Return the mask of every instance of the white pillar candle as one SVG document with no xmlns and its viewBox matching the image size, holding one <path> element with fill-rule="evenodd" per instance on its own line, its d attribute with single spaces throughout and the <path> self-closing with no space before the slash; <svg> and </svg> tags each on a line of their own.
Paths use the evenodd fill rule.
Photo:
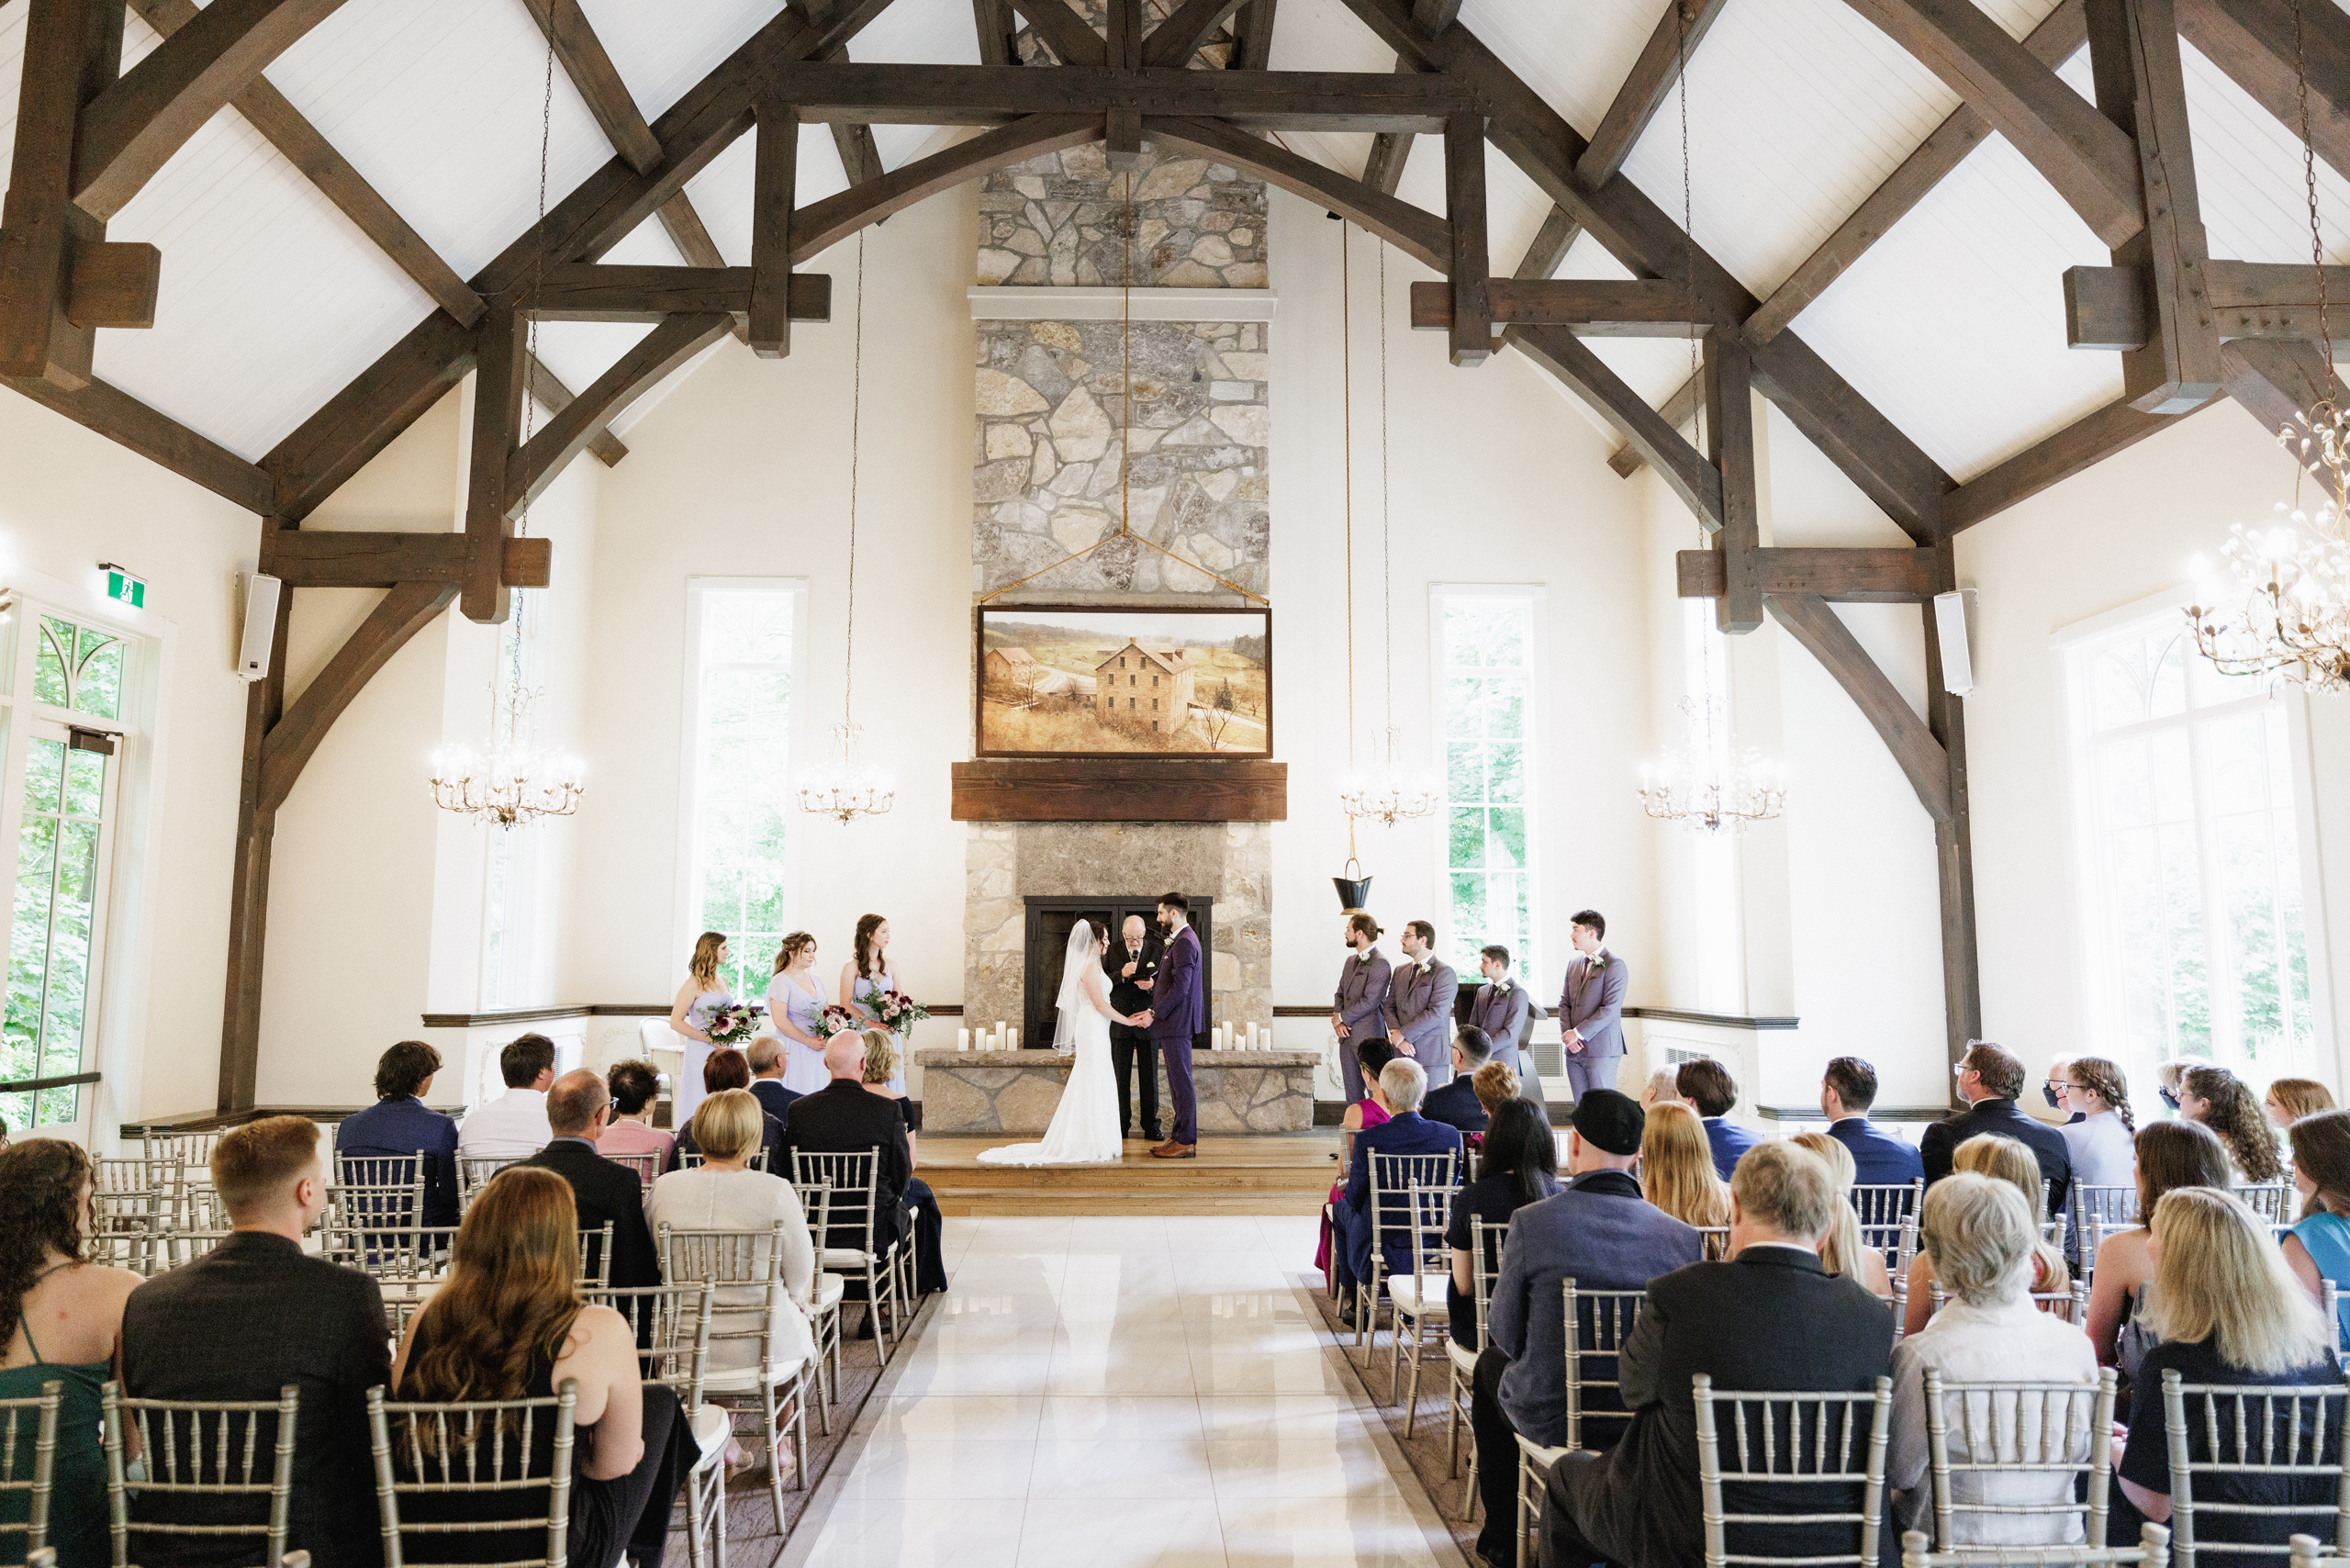
<svg viewBox="0 0 2350 1568">
<path fill-rule="evenodd" d="M 1247 1025 L 1247 1049 L 1255 1050 L 1259 1048 L 1259 1029 L 1256 1022 L 1252 1021 Z"/>
<path fill-rule="evenodd" d="M 1009 1049 L 1020 1049 L 1019 1036 L 1019 1030 L 1015 1025 L 1008 1030 Z"/>
<path fill-rule="evenodd" d="M 970 1030 L 967 1027 L 958 1027 L 957 1051 L 968 1051 L 970 1043 Z"/>
</svg>

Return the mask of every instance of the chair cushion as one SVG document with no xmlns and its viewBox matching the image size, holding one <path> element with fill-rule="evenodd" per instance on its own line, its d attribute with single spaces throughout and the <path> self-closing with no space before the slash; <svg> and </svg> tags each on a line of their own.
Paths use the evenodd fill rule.
<svg viewBox="0 0 2350 1568">
<path fill-rule="evenodd" d="M 720 1406 L 705 1404 L 691 1412 L 688 1425 L 701 1455 L 694 1468 L 699 1470 L 722 1463 L 731 1426 L 729 1414 Z"/>
<path fill-rule="evenodd" d="M 821 1273 L 817 1276 L 815 1310 L 820 1314 L 837 1308 L 844 1298 L 845 1282 L 840 1275 L 830 1273 Z"/>
<path fill-rule="evenodd" d="M 1449 1359 L 1453 1368 L 1464 1376 L 1472 1376 L 1478 1359 L 1478 1353 L 1465 1349 L 1448 1335 L 1445 1342 Z"/>
<path fill-rule="evenodd" d="M 799 1375 L 803 1364 L 802 1360 L 796 1358 L 789 1361 L 769 1363 L 765 1369 L 765 1383 L 761 1382 L 759 1368 L 749 1368 L 707 1374 L 704 1381 L 705 1395 L 734 1395 L 756 1392 L 763 1386 L 779 1386 L 789 1382 Z"/>
<path fill-rule="evenodd" d="M 1446 1276 L 1431 1275 L 1397 1277 L 1390 1275 L 1384 1282 L 1386 1293 L 1399 1309 L 1415 1317 L 1425 1314 L 1433 1321 L 1447 1316 L 1445 1294 Z"/>
<path fill-rule="evenodd" d="M 889 1253 L 870 1254 L 857 1249 L 827 1248 L 821 1250 L 819 1257 L 820 1267 L 826 1270 L 849 1270 L 863 1271 L 870 1265 L 878 1267 L 888 1260 Z"/>
<path fill-rule="evenodd" d="M 1565 1447 L 1546 1448 L 1533 1443 L 1521 1434 L 1513 1434 L 1516 1439 L 1522 1463 L 1530 1463 L 1539 1469 L 1547 1470 L 1571 1450 Z"/>
</svg>

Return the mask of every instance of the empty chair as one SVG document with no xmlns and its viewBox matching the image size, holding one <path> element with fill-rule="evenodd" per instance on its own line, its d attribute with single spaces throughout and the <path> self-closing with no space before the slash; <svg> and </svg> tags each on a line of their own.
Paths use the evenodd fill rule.
<svg viewBox="0 0 2350 1568">
<path fill-rule="evenodd" d="M 204 1402 L 129 1398 L 117 1382 L 103 1390 L 103 1439 L 106 1461 L 109 1528 L 117 1568 L 131 1562 L 133 1537 L 178 1543 L 147 1548 L 151 1560 L 181 1561 L 192 1552 L 192 1540 L 256 1537 L 265 1568 L 279 1568 L 285 1562 L 295 1462 L 299 1388 L 289 1383 L 274 1401 Z M 140 1471 L 133 1476 L 126 1449 L 126 1430 L 136 1433 Z"/>
<path fill-rule="evenodd" d="M 841 1373 L 841 1319 L 845 1293 L 843 1276 L 818 1269 L 801 1305 L 810 1324 L 813 1344 L 814 1369 L 822 1399 L 817 1406 L 821 1430 L 826 1437 L 831 1434 L 829 1406 L 838 1401 Z M 821 1182 L 808 1188 L 796 1188 L 811 1238 L 828 1235 L 833 1196 L 829 1183 Z M 825 1372 L 828 1355 L 831 1371 L 828 1378 Z"/>
<path fill-rule="evenodd" d="M 569 1552 L 577 1383 L 566 1378 L 551 1396 L 485 1402 L 391 1402 L 380 1387 L 367 1392 L 367 1413 L 386 1568 L 397 1568 L 411 1551 L 426 1560 L 498 1563 L 507 1568 L 565 1568 Z"/>
<path fill-rule="evenodd" d="M 1877 1556 L 1891 1403 L 1891 1380 L 1879 1377 L 1870 1394 L 1716 1390 L 1708 1373 L 1693 1376 L 1706 1568 L 1741 1563 L 1875 1568 Z M 1730 1512 L 1725 1495 L 1734 1488 L 1740 1511 Z"/>
<path fill-rule="evenodd" d="M 614 1223 L 608 1221 L 599 1226 L 580 1228 L 577 1233 L 580 1264 L 578 1282 L 583 1292 L 608 1289 L 611 1284 L 611 1271 Z"/>
<path fill-rule="evenodd" d="M 1436 1193 L 1414 1182 L 1408 1195 L 1408 1222 L 1413 1231 L 1415 1271 L 1410 1277 L 1387 1276 L 1386 1294 L 1394 1315 L 1390 1403 L 1394 1403 L 1404 1381 L 1406 1326 L 1410 1333 L 1410 1372 L 1405 1435 L 1411 1437 L 1416 1420 L 1420 1369 L 1427 1354 L 1427 1330 L 1434 1328 L 1440 1341 L 1448 1337 L 1449 1321 L 1445 1287 L 1449 1278 L 1449 1255 L 1445 1241 L 1449 1208 L 1457 1189 Z"/>
</svg>

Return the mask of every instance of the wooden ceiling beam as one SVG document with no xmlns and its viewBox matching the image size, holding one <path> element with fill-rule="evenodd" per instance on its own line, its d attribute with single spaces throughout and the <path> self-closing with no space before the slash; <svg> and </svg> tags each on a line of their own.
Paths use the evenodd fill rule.
<svg viewBox="0 0 2350 1568">
<path fill-rule="evenodd" d="M 1687 379 L 1658 407 L 1657 412 L 1675 431 L 1694 421 L 1701 395 L 1702 375 L 1693 375 Z M 1609 456 L 1609 466 L 1621 476 L 1628 478 L 1646 465 L 1646 459 L 1628 442 Z"/>
<path fill-rule="evenodd" d="M 241 115 L 443 310 L 469 328 L 486 308 L 481 298 L 265 77 L 255 77 L 229 101 Z M 130 7 L 168 40 L 200 14 L 192 0 L 129 0 Z"/>
<path fill-rule="evenodd" d="M 1582 231 L 1580 224 L 1563 208 L 1554 205 L 1540 225 L 1514 272 L 1516 281 L 1550 281 Z"/>
<path fill-rule="evenodd" d="M 578 92 L 614 150 L 639 174 L 649 174 L 662 162 L 663 150 L 577 0 L 521 0 L 550 43 L 569 81 Z"/>
<path fill-rule="evenodd" d="M 442 613 L 461 590 L 455 582 L 405 582 L 392 588 L 273 725 L 260 747 L 259 811 L 265 818 L 280 808 L 331 726 L 375 673 L 420 630 Z"/>
<path fill-rule="evenodd" d="M 1146 130 L 1156 140 L 1256 174 L 1272 185 L 1314 202 L 1382 238 L 1405 253 L 1441 272 L 1449 272 L 1452 248 L 1449 225 L 1421 208 L 1383 193 L 1224 121 L 1210 119 L 1147 119 Z"/>
<path fill-rule="evenodd" d="M 1238 13 L 1233 52 L 1227 62 L 1227 69 L 1262 71 L 1269 69 L 1270 50 L 1277 13 L 1277 0 L 1250 0 Z"/>
<path fill-rule="evenodd" d="M 2265 427 L 2275 431 L 2303 429 L 2302 411 L 2338 394 L 2328 354 L 2315 342 L 2243 340 L 2223 344 L 2220 355 L 2227 394 Z M 2311 458 L 2308 465 L 2322 470 L 2322 459 Z"/>
<path fill-rule="evenodd" d="M 797 181 L 800 120 L 797 109 L 787 103 L 767 99 L 757 106 L 752 212 L 753 241 L 747 342 L 755 354 L 767 359 L 788 356 L 790 345 L 790 244 Z"/>
<path fill-rule="evenodd" d="M 1761 593 L 1769 596 L 1807 595 L 1835 602 L 1922 603 L 1940 591 L 1935 552 L 1930 549 L 1765 546 L 1755 551 L 1755 575 Z M 1675 556 L 1678 597 L 1721 598 L 1726 590 L 1725 557 L 1719 550 L 1682 550 Z"/>
<path fill-rule="evenodd" d="M 1363 183 L 1391 196 L 1396 192 L 1415 139 L 1414 133 L 1387 131 L 1375 134 L 1362 176 Z M 1398 55 L 1394 68 L 1397 73 L 1418 73 L 1421 69 L 1416 62 L 1406 56 Z"/>
<path fill-rule="evenodd" d="M 985 65 L 1008 66 L 1020 63 L 1013 45 L 1018 25 L 1009 0 L 972 0 L 979 63 Z"/>
<path fill-rule="evenodd" d="M 194 134 L 285 50 L 341 7 L 344 0 L 213 0 L 201 13 L 84 106 L 75 135 L 73 196 L 79 207 L 103 222 L 118 214 Z"/>
<path fill-rule="evenodd" d="M 1560 326 L 1582 337 L 1683 338 L 1691 334 L 1690 306 L 1684 285 L 1669 279 L 1605 280 L 1494 278 L 1489 285 L 1491 318 L 1494 323 Z M 1452 320 L 1451 287 L 1448 282 L 1416 281 L 1409 286 L 1409 323 L 1414 330 L 1449 330 Z M 1699 329 L 1733 323 L 1697 322 Z"/>
<path fill-rule="evenodd" d="M 2314 268 L 2305 264 L 2259 263 L 2218 259 L 2204 265 L 2207 302 L 2218 339 L 2318 341 L 2319 281 Z M 2141 269 L 2131 267 L 2073 267 L 2063 275 L 2068 347 L 2134 351 L 2157 341 L 2158 322 L 2148 297 L 2148 279 Z M 2338 346 L 2350 346 L 2350 266 L 2327 266 L 2323 286 L 2329 304 L 2327 329 Z"/>
<path fill-rule="evenodd" d="M 8 385 L 30 399 L 249 511 L 266 516 L 273 510 L 274 487 L 269 473 L 104 381 L 93 379 L 71 391 L 41 377 L 7 378 Z"/>
<path fill-rule="evenodd" d="M 643 394 L 731 330 L 733 318 L 727 313 L 669 317 L 623 355 L 520 449 L 509 472 L 507 512 L 514 517 L 544 492 L 588 443 Z"/>
<path fill-rule="evenodd" d="M 2021 152 L 2109 248 L 2124 244 L 2146 227 L 2146 209 L 2137 154 L 2130 138 L 1971 0 L 1847 0 L 1855 9 L 1934 73 Z"/>
<path fill-rule="evenodd" d="M 850 62 L 781 65 L 770 72 L 765 86 L 782 101 L 795 104 L 804 119 L 874 124 L 992 126 L 1028 114 L 1130 108 L 1147 116 L 1220 118 L 1248 129 L 1437 132 L 1453 113 L 1474 110 L 1468 94 L 1440 75 L 1422 73 L 1122 71 L 1076 65 L 1046 70 L 1011 67 Z"/>
<path fill-rule="evenodd" d="M 1011 0 L 1011 4 L 1028 22 L 1036 38 L 1049 48 L 1055 58 L 1068 65 L 1103 68 L 1109 64 L 1106 42 L 1066 0 Z"/>
<path fill-rule="evenodd" d="M 1244 4 L 1246 0 L 1183 0 L 1142 39 L 1139 65 L 1145 68 L 1183 68 L 1196 55 L 1203 41 Z"/>
<path fill-rule="evenodd" d="M 758 295 L 755 268 L 714 268 L 584 263 L 548 267 L 533 314 L 542 320 L 638 322 L 655 325 L 672 315 L 711 313 L 749 314 Z M 786 301 L 793 320 L 829 321 L 832 280 L 829 274 L 790 274 Z"/>
<path fill-rule="evenodd" d="M 510 595 L 503 577 L 504 543 L 510 535 L 511 525 L 505 502 L 513 483 L 524 387 L 526 319 L 512 310 L 493 309 L 475 330 L 476 365 L 470 443 L 470 460 L 460 581 L 460 608 L 467 618 L 480 623 L 502 622 L 509 613 Z"/>
<path fill-rule="evenodd" d="M 1493 338 L 1483 121 L 1477 114 L 1458 114 L 1447 120 L 1444 134 L 1447 217 L 1451 243 L 1445 290 L 1449 293 L 1449 319 L 1448 322 L 1449 362 L 1456 366 L 1483 364 L 1492 354 Z"/>
<path fill-rule="evenodd" d="M 525 369 L 529 392 L 554 416 L 558 416 L 574 401 L 574 395 L 561 380 L 534 355 L 526 354 Z M 618 438 L 606 430 L 599 434 L 590 442 L 589 450 L 606 467 L 614 466 L 628 454 L 628 449 Z"/>
<path fill-rule="evenodd" d="M 1942 532 L 1942 503 L 1955 484 L 1945 472 L 1795 333 L 1785 332 L 1752 351 L 1755 386 L 1819 452 L 1838 466 L 1899 529 L 1920 543 L 1930 543 Z"/>
<path fill-rule="evenodd" d="M 1575 392 L 1642 454 L 1709 532 L 1720 528 L 1722 517 L 1722 480 L 1721 472 L 1575 337 L 1558 328 L 1510 327 L 1503 339 Z"/>
<path fill-rule="evenodd" d="M 104 222 L 73 203 L 73 167 L 79 116 L 118 78 L 125 17 L 113 0 L 39 0 L 28 9 L 7 194 L 0 217 L 0 376 L 45 377 L 65 391 L 79 391 L 94 382 L 95 327 L 74 323 L 66 313 L 76 248 L 104 244 Z"/>
<path fill-rule="evenodd" d="M 1773 595 L 1764 601 L 1771 615 L 1825 667 L 1852 698 L 1876 731 L 1910 782 L 1923 808 L 1938 824 L 1954 820 L 1950 756 L 1930 729 L 1824 599 L 1811 595 Z"/>
<path fill-rule="evenodd" d="M 2298 139 L 2300 122 L 2293 0 L 2178 0 L 2177 19 L 2182 35 Z M 2309 104 L 2311 140 L 2319 157 L 2345 177 L 2350 177 L 2350 17 L 2335 7 L 2304 5 L 2300 9 L 2302 41 L 2309 65 Z"/>
<path fill-rule="evenodd" d="M 1729 334 L 1710 334 L 1706 341 L 1702 373 L 1707 410 L 1705 431 L 1707 457 L 1721 477 L 1723 526 L 1713 535 L 1712 547 L 1723 566 L 1724 592 L 1716 601 L 1717 629 L 1727 634 L 1747 634 L 1760 629 L 1763 622 L 1763 596 L 1758 559 L 1760 548 L 1760 502 L 1751 364 L 1745 346 Z"/>
<path fill-rule="evenodd" d="M 292 588 L 391 588 L 407 582 L 459 583 L 463 569 L 465 540 L 461 532 L 303 531 L 281 528 L 264 536 L 259 568 Z M 509 588 L 545 588 L 551 581 L 552 541 L 543 536 L 508 538 L 503 554 L 503 575 Z"/>
<path fill-rule="evenodd" d="M 1663 14 L 1578 160 L 1575 169 L 1584 183 L 1596 187 L 1616 174 L 1679 80 L 1684 58 L 1693 60 L 1703 39 L 1724 9 L 1727 0 L 1668 0 Z"/>
<path fill-rule="evenodd" d="M 2175 427 L 2186 416 L 2156 416 L 2136 409 L 2125 397 L 2092 412 L 1956 487 L 1943 500 L 1942 514 L 1945 534 L 1954 534 L 2017 504 L 2152 435 Z"/>
<path fill-rule="evenodd" d="M 798 209 L 792 220 L 792 263 L 800 265 L 856 231 L 978 175 L 1046 153 L 1103 140 L 1104 125 L 1101 114 L 1037 115 L 988 131 L 886 173 L 883 176 Z M 795 274 L 795 280 L 825 274 Z"/>
</svg>

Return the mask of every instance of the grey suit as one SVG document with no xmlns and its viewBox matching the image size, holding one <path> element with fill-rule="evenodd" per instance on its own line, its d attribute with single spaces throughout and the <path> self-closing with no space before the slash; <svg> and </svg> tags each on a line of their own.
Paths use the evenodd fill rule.
<svg viewBox="0 0 2350 1568">
<path fill-rule="evenodd" d="M 1513 980 L 1505 992 L 1491 982 L 1480 987 L 1472 1002 L 1468 1024 L 1485 1032 L 1493 1046 L 1492 1059 L 1506 1063 L 1519 1075 L 1522 1093 L 1539 1102 L 1541 1095 L 1530 1052 L 1526 1047 L 1532 1007 L 1530 994 Z"/>
<path fill-rule="evenodd" d="M 1364 1097 L 1360 1071 L 1356 1069 L 1354 1052 L 1365 1039 L 1385 1035 L 1384 1007 L 1393 972 L 1389 960 L 1373 946 L 1366 959 L 1351 955 L 1344 961 L 1334 997 L 1334 1011 L 1350 1033 L 1340 1040 L 1340 1074 L 1348 1103 L 1357 1103 Z"/>
<path fill-rule="evenodd" d="M 1425 973 L 1416 961 L 1407 961 L 1394 969 L 1387 993 L 1385 1014 L 1388 1037 L 1401 1049 L 1407 1048 L 1427 1072 L 1431 1088 L 1449 1080 L 1453 1009 L 1459 987 L 1455 970 L 1438 959 L 1431 961 Z"/>
<path fill-rule="evenodd" d="M 1561 1051 L 1572 1096 L 1578 1103 L 1589 1088 L 1615 1088 L 1625 1047 L 1619 1020 L 1628 984 L 1628 967 L 1620 958 L 1602 948 L 1603 965 L 1594 976 L 1591 958 L 1579 953 L 1569 961 L 1558 1011 L 1562 1035 L 1571 1028 L 1581 1036 L 1583 1049 Z"/>
</svg>

